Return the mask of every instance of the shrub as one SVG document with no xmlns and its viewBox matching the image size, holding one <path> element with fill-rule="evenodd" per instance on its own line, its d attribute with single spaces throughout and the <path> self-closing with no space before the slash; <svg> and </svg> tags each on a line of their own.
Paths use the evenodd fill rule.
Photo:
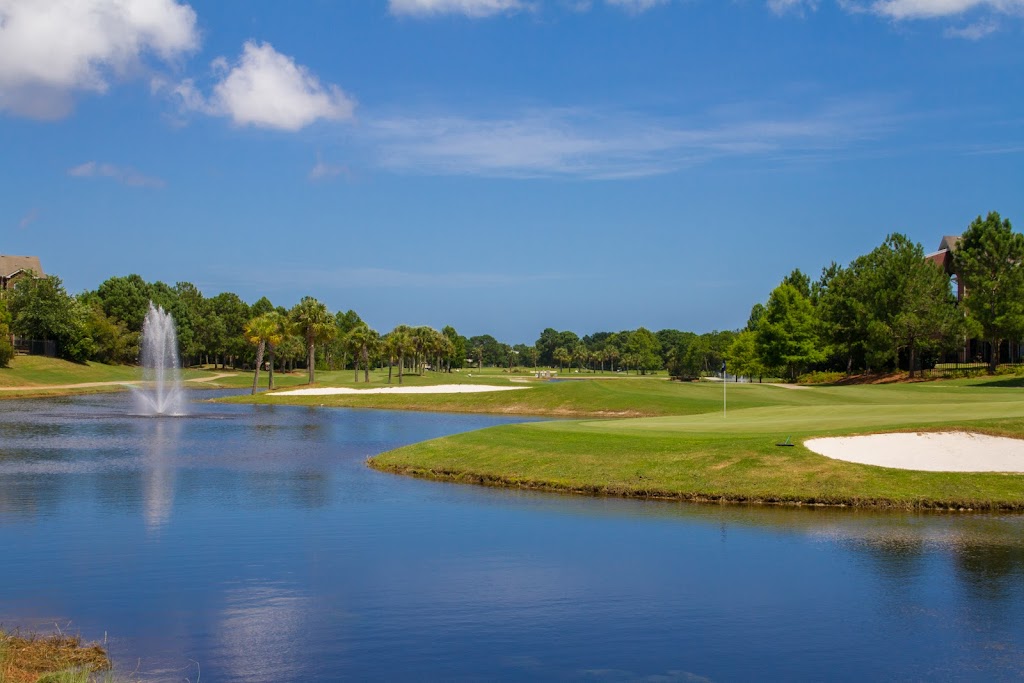
<svg viewBox="0 0 1024 683">
<path fill-rule="evenodd" d="M 816 371 L 814 372 L 806 373 L 799 376 L 796 381 L 800 384 L 829 384 L 841 381 L 846 375 L 842 372 Z"/>
</svg>

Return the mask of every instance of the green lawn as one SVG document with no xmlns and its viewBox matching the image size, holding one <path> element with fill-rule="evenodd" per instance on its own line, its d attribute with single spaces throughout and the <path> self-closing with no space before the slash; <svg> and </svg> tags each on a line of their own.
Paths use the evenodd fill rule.
<svg viewBox="0 0 1024 683">
<path fill-rule="evenodd" d="M 813 436 L 905 430 L 935 430 L 962 428 L 1024 438 L 1024 391 L 1018 378 L 885 385 L 788 389 L 764 385 L 731 385 L 728 417 L 721 415 L 721 385 L 634 383 L 633 391 L 647 396 L 647 406 L 680 408 L 675 414 L 634 419 L 557 421 L 497 427 L 413 445 L 372 458 L 371 466 L 388 471 L 458 481 L 591 493 L 685 499 L 859 505 L 918 508 L 1024 509 L 1024 475 L 913 472 L 839 462 L 817 455 L 799 444 Z M 788 449 L 775 446 L 790 437 L 799 445 Z"/>
</svg>

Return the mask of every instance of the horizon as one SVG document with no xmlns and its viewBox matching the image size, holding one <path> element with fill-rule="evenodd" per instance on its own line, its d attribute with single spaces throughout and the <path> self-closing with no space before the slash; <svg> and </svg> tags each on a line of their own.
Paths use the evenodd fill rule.
<svg viewBox="0 0 1024 683">
<path fill-rule="evenodd" d="M 845 265 L 899 231 L 931 253 L 944 235 L 960 234 L 974 218 L 995 210 L 1012 221 L 1024 221 L 1021 55 L 1022 4 L 972 0 L 936 5 L 900 0 L 848 3 L 778 0 L 731 4 L 648 0 L 531 3 L 517 0 L 399 0 L 307 6 L 300 13 L 267 2 L 224 2 L 210 8 L 174 0 L 155 0 L 133 15 L 120 0 L 83 0 L 47 22 L 38 21 L 47 4 L 0 5 L 0 143 L 5 149 L 2 254 L 32 254 L 73 293 L 95 288 L 108 277 L 137 273 L 148 282 L 192 281 L 207 297 L 230 290 L 250 304 L 265 294 L 277 306 L 314 295 L 333 311 L 353 310 L 382 332 L 400 323 L 451 326 L 467 337 L 489 334 L 506 343 L 534 343 L 522 331 L 552 328 L 584 334 L 632 329 L 733 330 L 794 267 L 814 278 L 832 261 Z"/>
</svg>

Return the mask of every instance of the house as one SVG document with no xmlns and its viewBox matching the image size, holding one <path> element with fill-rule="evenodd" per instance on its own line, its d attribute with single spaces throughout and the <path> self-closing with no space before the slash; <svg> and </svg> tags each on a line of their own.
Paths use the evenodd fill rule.
<svg viewBox="0 0 1024 683">
<path fill-rule="evenodd" d="M 41 267 L 40 261 L 37 256 L 17 256 L 0 254 L 0 293 L 13 289 L 18 279 L 31 275 L 35 277 L 46 277 Z"/>
<path fill-rule="evenodd" d="M 937 251 L 927 254 L 926 258 L 942 269 L 950 278 L 951 290 L 955 292 L 957 304 L 961 304 L 964 300 L 966 292 L 962 279 L 956 271 L 954 260 L 954 255 L 958 247 L 961 237 L 955 236 L 944 236 L 941 240 Z M 947 360 L 958 363 L 988 363 L 992 356 L 993 350 L 989 342 L 981 339 L 966 339 L 963 348 L 956 353 L 956 357 Z M 1024 340 L 1004 340 L 996 351 L 999 363 L 1019 363 L 1024 356 Z"/>
</svg>

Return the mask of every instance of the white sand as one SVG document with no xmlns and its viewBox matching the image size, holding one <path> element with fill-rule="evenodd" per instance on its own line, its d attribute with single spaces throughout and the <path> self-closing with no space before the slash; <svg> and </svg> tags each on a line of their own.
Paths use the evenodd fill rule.
<svg viewBox="0 0 1024 683">
<path fill-rule="evenodd" d="M 521 390 L 526 389 L 530 387 L 511 387 L 487 385 L 452 384 L 447 385 L 386 387 L 367 389 L 358 389 L 343 387 L 330 387 L 299 389 L 272 393 L 270 396 L 307 396 L 353 394 L 367 395 L 376 394 L 437 394 L 476 393 Z"/>
<path fill-rule="evenodd" d="M 857 463 L 910 470 L 958 472 L 1009 472 L 1024 473 L 1024 440 L 961 432 L 939 432 L 935 433 L 895 433 L 845 437 L 807 439 L 804 445 L 811 450 L 830 458 Z"/>
</svg>

